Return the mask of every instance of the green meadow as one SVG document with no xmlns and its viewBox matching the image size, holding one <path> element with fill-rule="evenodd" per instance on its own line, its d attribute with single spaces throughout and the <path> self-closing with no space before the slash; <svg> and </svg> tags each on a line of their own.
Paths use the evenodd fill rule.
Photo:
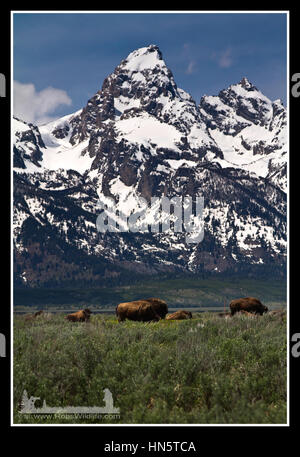
<svg viewBox="0 0 300 457">
<path fill-rule="evenodd" d="M 163 320 L 151 323 L 125 321 L 119 325 L 114 314 L 93 314 L 89 323 L 72 323 L 65 320 L 62 313 L 46 313 L 29 322 L 21 315 L 14 316 L 14 365 L 13 369 L 14 407 L 14 423 L 21 424 L 83 423 L 104 424 L 286 424 L 287 385 L 286 372 L 287 349 L 286 334 L 286 316 L 275 316 L 268 313 L 254 318 L 242 315 L 226 318 L 212 312 L 194 313 L 192 320 L 178 321 Z M 121 411 L 118 417 L 67 417 L 52 415 L 43 416 L 20 413 L 22 396 L 25 389 L 29 396 L 40 397 L 34 404 L 38 409 L 44 400 L 51 407 L 104 406 L 104 388 L 111 390 L 115 406 Z M 143 295 L 157 295 L 161 298 L 166 298 L 162 289 L 159 294 L 143 288 Z M 132 297 L 128 291 L 127 300 Z"/>
</svg>

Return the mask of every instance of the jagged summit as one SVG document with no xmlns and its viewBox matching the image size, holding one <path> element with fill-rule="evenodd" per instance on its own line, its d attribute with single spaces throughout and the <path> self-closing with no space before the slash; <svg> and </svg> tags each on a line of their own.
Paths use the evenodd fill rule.
<svg viewBox="0 0 300 457">
<path fill-rule="evenodd" d="M 138 144 L 142 141 L 144 148 L 153 150 L 159 148 L 161 137 L 169 137 L 169 141 L 164 140 L 161 146 L 177 152 L 181 151 L 187 151 L 198 157 L 204 156 L 205 152 L 211 151 L 221 157 L 222 153 L 208 134 L 206 127 L 203 123 L 197 106 L 191 96 L 177 86 L 172 73 L 163 60 L 161 52 L 155 44 L 131 52 L 114 70 L 104 81 L 101 90 L 94 95 L 80 113 L 72 119 L 72 125 L 67 133 L 70 143 L 74 146 L 89 139 L 87 150 L 91 158 L 96 156 L 93 169 L 100 163 L 99 154 L 103 149 L 107 150 L 106 139 L 113 137 L 128 143 L 128 131 L 144 132 L 144 138 L 136 137 Z M 162 124 L 166 125 L 163 133 Z"/>
<path fill-rule="evenodd" d="M 161 51 L 157 45 L 151 44 L 149 46 L 137 49 L 130 53 L 126 59 L 124 59 L 120 65 L 126 69 L 132 71 L 141 71 L 154 68 L 158 65 L 162 66 L 166 66 L 163 60 Z"/>
<path fill-rule="evenodd" d="M 253 90 L 257 90 L 255 86 L 249 81 L 247 77 L 243 77 L 239 83 L 243 88 L 250 90 L 250 89 Z"/>
<path fill-rule="evenodd" d="M 162 57 L 162 54 L 157 45 L 149 45 L 149 46 L 138 49 L 130 53 L 115 69 L 112 74 L 105 79 L 102 88 L 102 94 L 110 95 L 114 97 L 115 108 L 122 113 L 125 109 L 132 108 L 131 99 L 139 100 L 140 104 L 134 103 L 132 107 L 142 107 L 147 110 L 147 104 L 150 97 L 152 101 L 162 95 L 173 97 L 179 97 L 176 84 L 171 71 L 167 67 Z"/>
<path fill-rule="evenodd" d="M 281 99 L 277 99 L 273 101 L 273 104 L 276 105 L 284 107 L 283 101 Z"/>
<path fill-rule="evenodd" d="M 172 72 L 166 65 L 162 58 L 162 54 L 157 45 L 150 45 L 131 52 L 114 70 L 104 81 L 101 88 L 89 101 L 78 117 L 73 120 L 73 131 L 70 140 L 73 145 L 88 138 L 92 131 L 103 128 L 105 122 L 109 120 L 113 121 L 147 113 L 163 121 L 172 122 L 172 119 L 178 118 L 179 111 L 176 104 L 182 102 L 181 111 L 192 111 L 195 119 L 198 115 L 196 105 L 190 96 L 182 90 L 177 88 Z M 185 121 L 178 124 L 184 128 Z M 172 112 L 176 110 L 177 114 Z"/>
</svg>

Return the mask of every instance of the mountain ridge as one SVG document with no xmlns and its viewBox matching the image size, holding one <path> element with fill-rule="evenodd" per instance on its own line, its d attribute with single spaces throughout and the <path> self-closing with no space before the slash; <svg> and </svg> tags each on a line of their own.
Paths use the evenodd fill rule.
<svg viewBox="0 0 300 457">
<path fill-rule="evenodd" d="M 85 257 L 88 265 L 93 257 L 89 278 L 93 276 L 98 261 L 109 274 L 123 275 L 123 269 L 152 275 L 160 271 L 203 272 L 225 272 L 238 266 L 262 264 L 285 268 L 286 260 L 286 111 L 281 102 L 269 100 L 246 78 L 222 91 L 216 96 L 203 96 L 198 106 L 189 94 L 177 87 L 172 74 L 163 60 L 161 51 L 155 44 L 131 52 L 104 81 L 101 89 L 89 100 L 83 109 L 40 127 L 14 120 L 15 194 L 19 196 L 14 218 L 16 269 L 19 284 L 35 287 L 44 283 L 38 280 L 38 275 L 55 279 L 49 259 L 55 252 L 55 240 L 65 246 L 57 258 L 63 260 L 71 277 L 76 264 L 76 251 Z M 184 233 L 148 233 L 144 234 L 97 232 L 96 219 L 101 203 L 112 214 L 123 213 L 127 216 L 140 205 L 141 197 L 149 202 L 152 197 L 180 197 L 189 196 L 204 195 L 204 238 L 202 243 L 187 245 Z M 29 219 L 39 226 L 38 252 L 34 266 L 28 254 L 33 245 L 24 223 Z M 54 240 L 46 254 L 42 248 L 47 230 L 51 231 Z M 154 207 L 142 222 L 148 225 L 156 216 Z M 109 209 L 109 199 L 115 202 Z M 169 215 L 161 213 L 162 220 Z M 72 254 L 65 255 L 70 247 Z M 65 200 L 59 200 L 63 192 Z M 19 187 L 23 188 L 22 196 Z"/>
</svg>

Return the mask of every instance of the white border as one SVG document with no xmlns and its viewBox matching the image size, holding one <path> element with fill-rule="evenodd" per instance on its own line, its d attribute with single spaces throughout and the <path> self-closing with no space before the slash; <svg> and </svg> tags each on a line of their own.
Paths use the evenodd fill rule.
<svg viewBox="0 0 300 457">
<path fill-rule="evenodd" d="M 290 15 L 288 11 L 287 16 L 287 50 L 286 67 L 287 89 L 286 97 L 287 103 L 287 267 L 286 274 L 287 288 L 286 292 L 287 302 L 287 367 L 287 425 L 290 426 L 290 362 L 289 358 L 290 350 L 290 341 L 289 337 L 290 333 L 290 300 L 289 277 L 289 257 L 290 247 L 289 240 L 290 214 L 289 201 L 290 203 L 289 194 L 289 183 L 290 171 L 289 167 L 290 149 L 290 102 L 289 98 L 290 90 L 290 79 L 289 75 L 290 71 L 290 54 L 289 56 L 290 48 Z"/>
<path fill-rule="evenodd" d="M 290 91 L 289 70 L 290 61 L 289 57 L 290 47 L 290 40 L 289 36 L 290 24 L 290 17 L 289 10 L 265 11 L 233 11 L 227 10 L 197 11 L 161 11 L 157 10 L 151 11 L 137 10 L 133 11 L 127 10 L 97 11 L 74 11 L 70 10 L 58 11 L 33 11 L 15 10 L 11 12 L 11 101 L 10 124 L 12 124 L 13 106 L 13 15 L 16 14 L 219 14 L 286 14 L 287 28 L 287 57 L 286 66 L 287 88 L 287 149 L 288 153 L 287 168 L 287 269 L 287 274 L 286 278 L 287 282 L 287 424 L 174 424 L 170 423 L 166 424 L 69 424 L 14 424 L 13 421 L 13 305 L 14 301 L 13 288 L 13 237 L 12 233 L 13 221 L 13 140 L 12 125 L 10 134 L 11 142 L 11 203 L 11 307 L 11 362 L 10 366 L 11 390 L 11 427 L 290 427 L 290 368 L 289 364 L 290 344 L 289 338 L 290 330 L 290 304 L 289 275 L 289 264 L 288 262 L 290 249 L 289 242 L 289 224 L 290 220 L 289 199 L 289 161 L 290 151 L 289 147 L 290 141 L 290 110 L 289 95 Z"/>
</svg>

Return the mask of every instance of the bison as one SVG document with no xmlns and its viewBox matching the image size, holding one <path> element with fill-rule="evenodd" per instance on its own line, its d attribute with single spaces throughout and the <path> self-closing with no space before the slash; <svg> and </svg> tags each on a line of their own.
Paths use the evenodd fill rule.
<svg viewBox="0 0 300 457">
<path fill-rule="evenodd" d="M 116 308 L 116 313 L 119 322 L 123 321 L 126 319 L 137 321 L 141 321 L 145 322 L 150 321 L 158 321 L 162 318 L 157 308 L 160 308 L 150 301 L 144 300 L 138 300 L 136 301 L 120 303 Z"/>
<path fill-rule="evenodd" d="M 188 311 L 183 310 L 179 310 L 171 314 L 166 317 L 167 320 L 176 320 L 191 319 L 192 317 L 192 313 Z"/>
<path fill-rule="evenodd" d="M 25 321 L 32 321 L 39 316 L 43 314 L 43 311 L 41 310 L 39 311 L 38 311 L 34 313 L 25 315 Z"/>
<path fill-rule="evenodd" d="M 286 315 L 286 311 L 284 310 L 273 310 L 268 313 L 272 316 L 279 318 L 282 320 L 283 320 Z"/>
<path fill-rule="evenodd" d="M 37 317 L 41 315 L 42 313 L 43 315 L 43 310 L 40 310 L 34 313 L 34 317 Z"/>
<path fill-rule="evenodd" d="M 147 298 L 149 299 L 145 299 L 145 301 L 150 303 L 155 311 L 160 317 L 162 319 L 164 319 L 166 316 L 168 312 L 168 307 L 166 302 L 160 299 L 156 298 Z"/>
<path fill-rule="evenodd" d="M 72 322 L 88 322 L 90 318 L 90 314 L 93 313 L 87 308 L 85 309 L 68 315 L 64 318 Z"/>
<path fill-rule="evenodd" d="M 240 311 L 246 311 L 250 313 L 258 314 L 262 315 L 264 313 L 268 311 L 268 308 L 261 303 L 257 298 L 251 297 L 244 297 L 246 298 L 242 298 L 236 299 L 231 301 L 229 306 L 230 308 L 231 314 L 232 316 L 236 313 Z"/>
</svg>

